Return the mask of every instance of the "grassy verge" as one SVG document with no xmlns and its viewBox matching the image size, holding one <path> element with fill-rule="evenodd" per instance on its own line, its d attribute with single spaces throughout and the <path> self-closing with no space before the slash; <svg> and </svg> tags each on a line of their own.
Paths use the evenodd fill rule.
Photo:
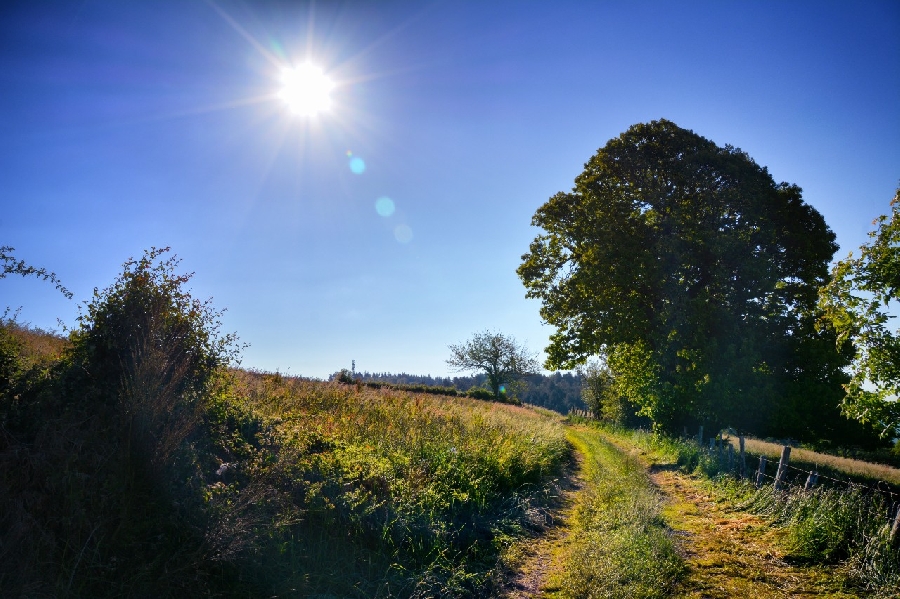
<svg viewBox="0 0 900 599">
<path fill-rule="evenodd" d="M 621 452 L 605 438 L 604 433 L 596 428 L 579 426 L 568 429 L 567 436 L 574 447 L 584 456 L 583 471 L 585 487 L 576 505 L 571 522 L 571 542 L 565 559 L 565 568 L 551 583 L 549 591 L 552 597 L 571 598 L 632 597 L 649 598 L 666 596 L 683 573 L 684 567 L 660 514 L 660 497 L 647 479 L 643 466 L 635 459 Z"/>
<path fill-rule="evenodd" d="M 790 562 L 836 567 L 849 575 L 852 584 L 861 588 L 870 597 L 896 597 L 900 581 L 900 539 L 890 540 L 890 526 L 895 507 L 888 496 L 868 489 L 841 484 L 831 487 L 824 484 L 809 491 L 795 487 L 785 491 L 776 491 L 770 483 L 758 488 L 748 480 L 737 479 L 723 468 L 718 456 L 700 449 L 694 441 L 656 435 L 643 431 L 610 429 L 609 434 L 623 442 L 641 448 L 653 461 L 677 465 L 683 472 L 699 476 L 708 481 L 708 489 L 717 499 L 728 503 L 732 510 L 743 511 L 763 516 L 782 533 L 778 536 Z"/>
</svg>

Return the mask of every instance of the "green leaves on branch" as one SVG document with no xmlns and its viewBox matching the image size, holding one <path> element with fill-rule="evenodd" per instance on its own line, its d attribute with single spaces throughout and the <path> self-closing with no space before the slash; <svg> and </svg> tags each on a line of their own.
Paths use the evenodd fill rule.
<svg viewBox="0 0 900 599">
<path fill-rule="evenodd" d="M 522 378 L 537 371 L 538 363 L 535 357 L 522 345 L 512 337 L 496 332 L 485 331 L 474 334 L 470 340 L 463 343 L 449 346 L 451 358 L 446 361 L 449 366 L 458 371 L 479 371 L 487 374 L 487 382 L 495 399 L 514 398 L 516 389 L 525 383 Z"/>
<path fill-rule="evenodd" d="M 11 274 L 20 275 L 24 277 L 33 276 L 54 284 L 56 289 L 58 290 L 69 299 L 73 298 L 73 293 L 63 286 L 55 274 L 46 270 L 45 268 L 40 268 L 29 265 L 22 260 L 18 260 L 13 256 L 14 248 L 9 246 L 2 246 L 0 249 L 0 264 L 2 264 L 2 270 L 0 270 L 0 280 Z"/>
<path fill-rule="evenodd" d="M 878 229 L 868 234 L 873 241 L 860 247 L 860 257 L 854 257 L 852 253 L 834 265 L 831 281 L 820 290 L 819 305 L 823 312 L 822 324 L 834 330 L 839 344 L 851 343 L 856 353 L 850 366 L 851 380 L 845 387 L 846 395 L 842 406 L 845 414 L 877 429 L 883 437 L 896 436 L 900 431 L 900 406 L 896 400 L 900 391 L 900 332 L 888 326 L 891 318 L 890 309 L 896 309 L 900 282 L 900 188 L 891 202 L 891 216 L 883 215 L 874 221 Z"/>
<path fill-rule="evenodd" d="M 636 125 L 609 142 L 588 161 L 570 193 L 557 193 L 536 211 L 531 223 L 543 230 L 531 244 L 518 269 L 528 297 L 542 300 L 541 317 L 557 329 L 547 350 L 547 368 L 573 368 L 593 355 L 605 356 L 625 395 L 659 426 L 676 431 L 683 424 L 703 423 L 757 429 L 765 423 L 745 422 L 808 369 L 819 369 L 819 365 L 800 363 L 799 344 L 821 342 L 802 334 L 815 317 L 816 288 L 828 278 L 828 262 L 836 249 L 835 237 L 817 211 L 803 202 L 799 186 L 775 183 L 770 174 L 739 149 L 719 146 L 666 120 Z"/>
</svg>

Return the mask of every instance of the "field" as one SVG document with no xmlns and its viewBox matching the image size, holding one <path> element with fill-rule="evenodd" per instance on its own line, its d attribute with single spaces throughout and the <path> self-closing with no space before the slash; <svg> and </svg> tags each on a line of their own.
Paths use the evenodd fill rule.
<svg viewBox="0 0 900 599">
<path fill-rule="evenodd" d="M 812 492 L 778 492 L 733 478 L 717 457 L 692 441 L 603 426 L 538 409 L 394 388 L 307 380 L 238 369 L 217 370 L 200 395 L 188 403 L 173 394 L 170 363 L 149 352 L 122 384 L 109 387 L 86 384 L 75 342 L 6 322 L 2 330 L 4 398 L 0 422 L 0 595 L 35 597 L 484 597 L 572 599 L 586 597 L 893 597 L 900 577 L 900 554 L 890 536 L 889 505 L 863 490 L 822 486 Z M 871 484 L 886 479 L 884 468 L 795 450 L 798 464 L 817 463 Z M 777 447 L 750 440 L 749 452 L 773 452 Z"/>
<path fill-rule="evenodd" d="M 217 374 L 200 402 L 161 409 L 160 395 L 145 392 L 155 379 L 138 369 L 124 389 L 129 400 L 111 404 L 77 377 L 63 339 L 9 324 L 3 330 L 8 368 L 18 384 L 5 391 L 0 442 L 0 587 L 4 596 L 233 596 L 450 597 L 479 596 L 498 584 L 505 552 L 516 541 L 533 536 L 544 527 L 544 509 L 555 478 L 572 455 L 560 420 L 525 408 L 471 399 L 288 378 L 281 375 L 234 370 Z M 130 432 L 122 431 L 123 418 L 132 423 Z"/>
<path fill-rule="evenodd" d="M 811 467 L 825 467 L 835 472 L 859 479 L 880 480 L 891 484 L 900 487 L 900 469 L 885 465 L 860 460 L 821 453 L 801 448 L 792 448 L 791 455 L 791 461 Z M 762 455 L 777 461 L 780 457 L 782 450 L 782 445 L 752 438 L 745 438 L 745 451 L 757 455 Z M 738 449 L 738 439 L 731 438 L 731 443 Z"/>
</svg>

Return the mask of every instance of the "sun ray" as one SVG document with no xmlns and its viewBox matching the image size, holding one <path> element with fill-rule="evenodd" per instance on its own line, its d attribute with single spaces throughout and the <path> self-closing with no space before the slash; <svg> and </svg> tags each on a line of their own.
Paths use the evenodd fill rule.
<svg viewBox="0 0 900 599">
<path fill-rule="evenodd" d="M 283 62 L 258 41 L 242 26 L 212 0 L 207 0 L 207 2 L 219 15 L 225 21 L 240 35 L 247 41 L 263 56 L 270 62 L 277 67 L 283 67 Z"/>
</svg>

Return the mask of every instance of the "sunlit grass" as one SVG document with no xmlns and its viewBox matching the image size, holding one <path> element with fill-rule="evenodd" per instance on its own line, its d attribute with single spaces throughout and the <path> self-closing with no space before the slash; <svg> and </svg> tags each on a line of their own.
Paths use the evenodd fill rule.
<svg viewBox="0 0 900 599">
<path fill-rule="evenodd" d="M 896 589 L 900 587 L 900 551 L 890 538 L 890 503 L 884 495 L 842 483 L 825 483 L 810 491 L 795 487 L 787 491 L 776 491 L 771 483 L 758 488 L 751 479 L 738 480 L 724 467 L 719 455 L 700 448 L 694 440 L 657 435 L 646 431 L 608 428 L 608 438 L 626 450 L 630 447 L 643 453 L 644 461 L 678 467 L 684 474 L 691 474 L 705 481 L 711 495 L 730 505 L 730 510 L 750 512 L 764 517 L 778 533 L 779 543 L 791 561 L 807 565 L 827 566 L 839 570 L 842 576 L 849 576 L 853 583 L 865 589 L 868 597 L 896 597 Z M 818 462 L 845 474 L 877 480 L 871 473 L 883 473 L 882 466 L 801 450 L 796 462 L 829 458 Z M 778 460 L 782 446 L 748 439 L 744 448 L 750 452 L 766 451 L 768 456 Z M 752 462 L 748 462 L 748 476 L 754 469 Z M 798 450 L 794 449 L 791 455 L 793 461 Z M 843 583 L 836 579 L 835 583 L 839 588 Z"/>
<path fill-rule="evenodd" d="M 302 512 L 301 521 L 290 528 L 291 541 L 281 538 L 261 576 L 278 577 L 277 589 L 301 589 L 305 593 L 326 593 L 344 596 L 478 596 L 490 585 L 501 552 L 527 529 L 529 508 L 539 497 L 548 476 L 557 471 L 570 454 L 561 422 L 528 409 L 464 398 L 444 397 L 334 383 L 323 383 L 238 372 L 232 399 L 266 421 L 279 441 L 277 455 L 294 487 L 293 493 Z"/>
<path fill-rule="evenodd" d="M 790 461 L 813 465 L 823 466 L 850 476 L 868 479 L 875 481 L 879 480 L 900 486 L 900 469 L 880 464 L 822 453 L 800 448 L 792 448 Z M 782 448 L 781 444 L 764 441 L 752 438 L 745 438 L 745 451 L 776 460 L 780 458 Z M 738 440 L 732 437 L 731 442 L 737 447 Z"/>
<path fill-rule="evenodd" d="M 585 456 L 583 470 L 585 488 L 581 494 L 572 517 L 571 544 L 565 558 L 565 568 L 551 584 L 554 597 L 575 598 L 627 597 L 648 598 L 667 596 L 684 572 L 683 562 L 661 517 L 661 497 L 648 480 L 642 464 L 607 441 L 599 429 L 584 427 L 569 428 L 569 438 L 575 448 Z"/>
</svg>

